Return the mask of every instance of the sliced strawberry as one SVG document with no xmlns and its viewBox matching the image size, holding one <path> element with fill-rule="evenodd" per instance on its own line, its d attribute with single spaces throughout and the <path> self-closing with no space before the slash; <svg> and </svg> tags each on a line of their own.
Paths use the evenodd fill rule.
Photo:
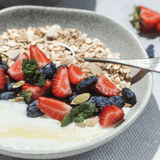
<svg viewBox="0 0 160 160">
<path fill-rule="evenodd" d="M 143 25 L 141 22 L 140 26 L 140 29 L 148 31 L 153 29 L 156 28 L 157 25 L 160 21 L 160 14 L 154 11 L 149 9 L 142 6 L 139 6 L 139 7 L 141 10 L 140 14 L 141 13 L 140 17 L 141 19 L 144 23 Z"/>
<path fill-rule="evenodd" d="M 22 65 L 23 59 L 29 59 L 29 56 L 24 52 L 12 65 L 7 71 L 7 74 L 15 80 L 18 81 L 24 80 L 25 79 L 24 74 L 24 72 L 22 70 Z"/>
<path fill-rule="evenodd" d="M 7 80 L 5 75 L 2 69 L 1 68 L 0 66 L 0 91 L 6 86 Z"/>
<path fill-rule="evenodd" d="M 86 79 L 84 77 L 85 73 L 81 71 L 78 67 L 73 64 L 71 64 L 68 69 L 68 72 L 69 80 L 72 84 L 76 85 L 80 83 L 83 79 Z"/>
<path fill-rule="evenodd" d="M 72 107 L 71 107 L 67 104 L 64 102 L 59 101 L 59 100 L 43 97 L 39 97 L 38 102 L 38 107 L 41 111 L 47 115 L 52 118 L 60 121 L 63 120 L 64 117 L 68 115 L 67 114 L 71 111 Z"/>
<path fill-rule="evenodd" d="M 37 100 L 40 96 L 47 96 L 51 91 L 52 81 L 48 80 L 46 80 L 46 85 L 44 86 L 35 86 L 35 85 L 30 83 L 26 83 L 22 86 L 22 90 L 31 90 L 32 92 L 31 101 Z"/>
<path fill-rule="evenodd" d="M 124 118 L 124 114 L 122 109 L 115 105 L 108 105 L 101 109 L 101 112 L 99 121 L 100 125 L 104 128 L 108 127 L 117 122 L 123 119 Z"/>
<path fill-rule="evenodd" d="M 94 90 L 103 95 L 110 96 L 108 97 L 119 95 L 121 91 L 121 90 L 118 89 L 107 77 L 103 74 L 100 76 L 98 76 L 98 81 L 94 87 Z"/>
<path fill-rule="evenodd" d="M 155 29 L 157 25 L 160 21 L 160 15 L 159 13 L 152 10 L 143 6 L 137 6 L 136 8 L 135 6 L 134 19 L 132 22 L 135 26 L 135 28 L 138 30 L 139 29 L 143 30 L 148 31 Z"/>
<path fill-rule="evenodd" d="M 38 68 L 36 69 L 38 69 L 43 66 L 44 66 L 49 63 L 51 63 L 51 60 L 47 58 L 47 56 L 38 48 L 36 46 L 30 45 L 29 52 L 30 50 L 30 56 L 32 58 L 30 59 L 35 58 L 38 64 Z"/>
<path fill-rule="evenodd" d="M 160 34 L 160 24 L 159 22 L 156 28 Z"/>
<path fill-rule="evenodd" d="M 68 97 L 72 95 L 72 91 L 69 80 L 67 68 L 66 66 L 62 66 L 58 71 L 56 74 L 55 78 L 53 79 L 52 86 L 52 93 L 59 98 L 63 98 Z"/>
</svg>

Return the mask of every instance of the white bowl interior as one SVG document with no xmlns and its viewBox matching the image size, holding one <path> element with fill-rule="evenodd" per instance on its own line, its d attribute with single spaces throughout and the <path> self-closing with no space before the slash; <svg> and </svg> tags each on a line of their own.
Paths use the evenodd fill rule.
<svg viewBox="0 0 160 160">
<path fill-rule="evenodd" d="M 11 29 L 15 28 L 19 29 L 24 28 L 28 28 L 29 26 L 36 27 L 43 27 L 47 25 L 59 24 L 63 28 L 75 28 L 83 33 L 87 33 L 88 37 L 93 38 L 95 37 L 99 39 L 105 44 L 107 48 L 111 48 L 113 52 L 121 54 L 123 59 L 149 58 L 146 53 L 137 39 L 129 30 L 122 25 L 115 21 L 109 18 L 95 13 L 90 11 L 85 11 L 79 10 L 58 8 L 30 6 L 19 6 L 17 7 L 11 7 L 0 11 L 0 31 L 1 35 L 6 29 Z M 137 97 L 137 104 L 131 109 L 126 117 L 125 122 L 118 127 L 112 132 L 92 142 L 76 148 L 72 149 L 63 150 L 60 152 L 51 151 L 47 152 L 40 152 L 36 153 L 32 152 L 18 151 L 6 148 L 0 146 L 0 153 L 16 157 L 25 158 L 37 158 L 41 159 L 56 158 L 68 156 L 82 153 L 88 151 L 97 147 L 105 143 L 113 138 L 119 134 L 123 131 L 138 117 L 145 107 L 151 95 L 152 89 L 152 73 L 148 72 L 148 73 L 141 71 L 139 75 L 134 78 L 134 81 L 138 81 L 132 85 L 133 90 Z M 132 78 L 138 73 L 139 69 L 132 69 L 131 76 Z M 144 76 L 138 80 L 143 74 Z"/>
</svg>

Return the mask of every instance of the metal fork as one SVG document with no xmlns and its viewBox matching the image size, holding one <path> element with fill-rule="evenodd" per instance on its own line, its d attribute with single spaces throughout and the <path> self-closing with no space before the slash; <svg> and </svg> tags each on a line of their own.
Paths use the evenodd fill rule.
<svg viewBox="0 0 160 160">
<path fill-rule="evenodd" d="M 153 58 L 137 59 L 124 60 L 120 59 L 106 59 L 90 58 L 81 58 L 84 59 L 86 61 L 93 62 L 110 63 L 116 64 L 120 64 L 133 67 L 136 68 L 144 69 L 146 70 L 155 72 L 160 73 L 160 57 L 156 57 L 158 58 Z M 60 45 L 67 48 L 67 49 L 71 51 L 72 55 L 75 56 L 75 54 L 73 50 L 68 46 L 62 43 L 59 43 L 59 45 Z M 47 41 L 48 43 L 52 43 L 52 41 Z"/>
</svg>

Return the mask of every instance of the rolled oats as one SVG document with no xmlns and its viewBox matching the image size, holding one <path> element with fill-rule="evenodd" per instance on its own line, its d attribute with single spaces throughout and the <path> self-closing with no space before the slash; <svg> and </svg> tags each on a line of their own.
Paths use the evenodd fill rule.
<svg viewBox="0 0 160 160">
<path fill-rule="evenodd" d="M 58 25 L 52 25 L 54 26 L 37 27 L 39 28 L 32 27 L 28 27 L 28 29 L 7 29 L 0 37 L 0 52 L 7 54 L 9 58 L 2 57 L 9 65 L 10 67 L 13 62 L 13 59 L 25 52 L 29 55 L 29 46 L 34 45 L 36 46 L 45 53 L 47 57 L 51 59 L 57 66 L 63 64 L 69 65 L 73 63 L 85 72 L 87 76 L 91 76 L 95 74 L 95 72 L 101 72 L 105 74 L 115 85 L 121 89 L 126 86 L 131 88 L 131 79 L 129 75 L 131 71 L 130 67 L 126 66 L 108 63 L 92 63 L 86 62 L 81 58 L 85 57 L 94 58 L 101 58 L 120 59 L 120 53 L 112 53 L 111 49 L 106 47 L 99 39 L 95 38 L 92 39 L 88 37 L 86 33 L 82 33 L 74 28 L 67 28 L 63 29 Z M 71 52 L 64 47 L 58 43 L 63 43 L 71 47 L 75 53 L 75 57 L 73 57 Z M 93 71 L 93 65 L 99 66 Z M 46 42 L 50 41 L 51 43 Z"/>
</svg>

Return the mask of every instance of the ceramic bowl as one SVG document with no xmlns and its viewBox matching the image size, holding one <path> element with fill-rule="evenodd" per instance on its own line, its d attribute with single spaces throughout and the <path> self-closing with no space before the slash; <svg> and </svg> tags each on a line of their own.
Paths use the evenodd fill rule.
<svg viewBox="0 0 160 160">
<path fill-rule="evenodd" d="M 23 28 L 28 28 L 29 26 L 36 27 L 43 27 L 47 25 L 59 24 L 63 28 L 75 28 L 82 32 L 87 33 L 88 37 L 93 38 L 95 37 L 99 39 L 105 44 L 107 48 L 111 48 L 113 52 L 122 54 L 121 55 L 122 60 L 123 59 L 148 58 L 147 54 L 138 40 L 127 28 L 118 22 L 108 17 L 90 11 L 70 9 L 58 8 L 45 7 L 33 6 L 20 6 L 16 7 L 11 7 L 0 11 L 0 35 L 7 29 L 11 29 L 16 28 L 18 29 Z M 150 98 L 152 90 L 152 72 L 145 72 L 141 71 L 138 75 L 139 69 L 132 69 L 131 73 L 131 77 L 133 77 L 134 83 L 132 87 L 137 97 L 137 104 L 132 108 L 130 110 L 126 117 L 125 121 L 112 132 L 84 145 L 73 148 L 69 148 L 64 150 L 58 151 L 33 152 L 14 150 L 6 148 L 0 146 L 0 153 L 6 155 L 23 158 L 38 159 L 51 159 L 63 157 L 70 156 L 86 152 L 100 146 L 109 141 L 121 133 L 133 123 L 143 110 L 148 102 Z"/>
</svg>

